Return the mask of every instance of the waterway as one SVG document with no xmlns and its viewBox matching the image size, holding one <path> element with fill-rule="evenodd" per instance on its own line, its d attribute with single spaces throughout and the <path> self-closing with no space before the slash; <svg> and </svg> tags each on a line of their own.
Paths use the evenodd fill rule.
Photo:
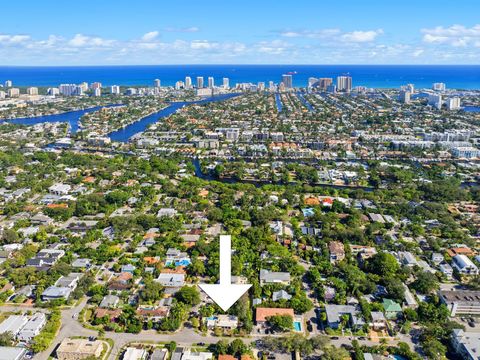
<svg viewBox="0 0 480 360">
<path fill-rule="evenodd" d="M 196 101 L 171 102 L 169 106 L 159 111 L 145 117 L 123 128 L 108 134 L 112 141 L 127 142 L 133 136 L 145 130 L 151 124 L 174 113 L 185 106 L 196 104 L 202 104 L 226 100 L 241 95 L 237 93 L 230 93 L 228 94 L 222 94 Z M 59 114 L 48 115 L 33 117 L 9 119 L 3 121 L 15 124 L 26 125 L 28 126 L 48 122 L 67 122 L 70 126 L 71 133 L 77 132 L 79 128 L 79 120 L 84 114 L 96 111 L 104 107 L 123 106 L 121 105 L 109 105 L 107 106 L 101 106 L 67 112 Z"/>
<path fill-rule="evenodd" d="M 51 123 L 56 122 L 66 122 L 69 124 L 71 133 L 74 133 L 78 131 L 80 118 L 85 114 L 93 112 L 98 110 L 106 106 L 98 106 L 85 109 L 70 111 L 62 113 L 49 115 L 45 115 L 33 117 L 28 117 L 9 119 L 4 120 L 0 121 L 0 123 L 6 122 L 14 124 L 25 125 L 29 126 L 47 122 Z M 107 107 L 121 106 L 119 105 L 108 105 Z"/>
</svg>

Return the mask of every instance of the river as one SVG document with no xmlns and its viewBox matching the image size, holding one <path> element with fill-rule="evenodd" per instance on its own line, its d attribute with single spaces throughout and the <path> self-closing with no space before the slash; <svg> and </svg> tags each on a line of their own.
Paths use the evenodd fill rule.
<svg viewBox="0 0 480 360">
<path fill-rule="evenodd" d="M 147 126 L 157 121 L 174 113 L 182 107 L 194 104 L 202 104 L 226 100 L 241 95 L 238 93 L 231 93 L 216 95 L 202 100 L 194 101 L 171 102 L 169 106 L 157 112 L 140 119 L 123 128 L 108 134 L 112 141 L 127 142 L 133 136 L 145 130 Z M 123 106 L 115 104 L 116 105 L 99 106 L 86 109 L 71 111 L 58 114 L 39 116 L 35 117 L 19 118 L 2 120 L 2 122 L 24 125 L 33 125 L 48 122 L 69 122 L 71 134 L 77 132 L 79 127 L 79 120 L 84 114 L 93 112 L 105 107 Z"/>
</svg>

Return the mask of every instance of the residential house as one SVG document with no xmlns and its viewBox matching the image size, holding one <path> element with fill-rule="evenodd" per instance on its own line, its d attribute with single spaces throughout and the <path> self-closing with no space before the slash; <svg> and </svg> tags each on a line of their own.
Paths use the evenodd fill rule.
<svg viewBox="0 0 480 360">
<path fill-rule="evenodd" d="M 333 264 L 343 260 L 345 257 L 345 253 L 344 244 L 340 242 L 336 241 L 331 241 L 328 246 L 329 250 L 330 258 L 330 262 Z"/>
<path fill-rule="evenodd" d="M 452 267 L 457 269 L 462 275 L 477 275 L 479 274 L 479 270 L 477 266 L 465 255 L 457 255 L 452 258 Z"/>
<path fill-rule="evenodd" d="M 29 342 L 36 336 L 37 336 L 45 325 L 47 320 L 44 313 L 38 312 L 33 315 L 26 323 L 18 334 L 17 338 L 22 341 Z"/>
<path fill-rule="evenodd" d="M 217 315 L 209 317 L 204 319 L 207 328 L 211 329 L 216 328 L 220 328 L 226 330 L 233 330 L 237 328 L 238 326 L 239 320 L 238 322 L 238 317 L 233 315 L 226 315 L 220 314 L 222 315 Z"/>
<path fill-rule="evenodd" d="M 291 316 L 293 320 L 294 318 L 294 313 L 293 309 L 289 308 L 261 308 L 259 307 L 255 309 L 256 313 L 255 319 L 257 324 L 259 325 L 263 325 L 264 326 L 268 320 L 269 317 L 282 315 L 286 315 Z"/>
<path fill-rule="evenodd" d="M 287 272 L 272 272 L 268 270 L 263 269 L 261 270 L 260 271 L 260 285 L 271 284 L 279 284 L 288 285 L 290 282 L 290 274 Z"/>
<path fill-rule="evenodd" d="M 56 351 L 57 359 L 60 360 L 75 360 L 89 358 L 100 358 L 103 350 L 103 342 L 98 340 L 94 341 L 90 341 L 85 339 L 77 339 L 65 338 L 58 347 Z"/>
<path fill-rule="evenodd" d="M 365 323 L 362 317 L 361 312 L 358 306 L 352 305 L 338 305 L 327 304 L 325 307 L 325 311 L 326 313 L 328 326 L 333 329 L 338 329 L 342 321 L 342 318 L 345 314 L 348 318 L 348 325 L 355 329 L 362 327 Z"/>
<path fill-rule="evenodd" d="M 160 274 L 156 280 L 158 282 L 165 287 L 182 287 L 185 283 L 185 274 L 179 273 L 166 273 L 164 272 Z"/>
<path fill-rule="evenodd" d="M 146 360 L 148 356 L 148 352 L 144 349 L 131 347 L 127 347 L 126 351 L 125 351 L 122 359 L 125 360 Z"/>
<path fill-rule="evenodd" d="M 400 305 L 398 303 L 391 299 L 383 299 L 382 306 L 383 306 L 385 315 L 387 319 L 395 319 L 399 317 L 402 313 L 402 309 Z"/>
</svg>

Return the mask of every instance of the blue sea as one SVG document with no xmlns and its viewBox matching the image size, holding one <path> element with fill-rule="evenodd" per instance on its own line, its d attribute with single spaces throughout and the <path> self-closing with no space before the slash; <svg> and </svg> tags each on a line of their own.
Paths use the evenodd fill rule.
<svg viewBox="0 0 480 360">
<path fill-rule="evenodd" d="M 122 85 L 131 86 L 135 85 L 150 86 L 156 78 L 160 79 L 163 86 L 172 86 L 179 80 L 184 80 L 185 76 L 191 76 L 194 83 L 197 76 L 204 76 L 206 81 L 208 76 L 214 76 L 216 84 L 221 84 L 223 77 L 229 77 L 231 87 L 237 83 L 248 82 L 255 83 L 273 81 L 279 84 L 282 74 L 292 72 L 294 86 L 301 87 L 306 86 L 308 77 L 334 77 L 347 74 L 353 77 L 353 85 L 380 88 L 395 88 L 408 83 L 413 83 L 418 88 L 430 88 L 434 82 L 445 82 L 448 88 L 463 89 L 480 89 L 480 65 L 455 65 L 449 66 L 439 65 L 287 65 L 161 65 L 157 66 L 81 66 L 69 67 L 65 66 L 47 67 L 12 67 L 0 66 L 0 84 L 7 80 L 12 80 L 15 86 L 57 86 L 62 83 L 101 82 L 104 86 L 115 85 Z"/>
</svg>

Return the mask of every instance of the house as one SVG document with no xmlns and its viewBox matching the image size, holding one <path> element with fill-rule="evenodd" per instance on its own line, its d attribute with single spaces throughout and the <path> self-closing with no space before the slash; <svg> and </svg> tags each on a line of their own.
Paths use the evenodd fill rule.
<svg viewBox="0 0 480 360">
<path fill-rule="evenodd" d="M 69 288 L 73 290 L 77 287 L 78 282 L 83 275 L 82 273 L 70 273 L 70 274 L 66 276 L 62 276 L 55 282 L 55 286 L 58 287 L 65 287 Z"/>
<path fill-rule="evenodd" d="M 136 267 L 130 264 L 126 264 L 121 266 L 121 272 L 124 273 L 128 273 L 133 274 L 136 268 Z"/>
<path fill-rule="evenodd" d="M 65 300 L 69 298 L 73 290 L 72 289 L 68 287 L 63 287 L 51 286 L 44 290 L 44 291 L 41 296 L 41 297 L 43 301 L 47 301 L 63 299 Z"/>
<path fill-rule="evenodd" d="M 165 265 L 168 266 L 172 264 L 176 266 L 186 266 L 190 265 L 191 261 L 190 258 L 186 252 L 181 252 L 181 251 L 177 249 L 169 248 L 167 251 Z"/>
<path fill-rule="evenodd" d="M 46 323 L 46 317 L 44 313 L 38 312 L 31 317 L 23 327 L 18 334 L 17 338 L 22 341 L 28 342 L 32 340 L 36 336 L 38 335 Z"/>
<path fill-rule="evenodd" d="M 454 257 L 458 255 L 463 255 L 469 257 L 471 257 L 475 255 L 475 252 L 470 248 L 465 245 L 461 245 L 461 244 L 447 250 L 447 254 L 451 257 Z"/>
<path fill-rule="evenodd" d="M 122 359 L 125 360 L 146 360 L 148 355 L 147 351 L 144 349 L 140 349 L 132 347 L 127 347 Z"/>
<path fill-rule="evenodd" d="M 480 351 L 480 332 L 466 332 L 461 329 L 454 329 L 452 333 L 451 341 L 452 347 L 455 351 L 459 358 L 467 360 L 478 360 Z"/>
<path fill-rule="evenodd" d="M 19 334 L 21 330 L 25 325 L 28 321 L 27 317 L 23 315 L 11 315 L 0 324 L 0 334 L 4 333 L 9 332 L 15 337 Z"/>
<path fill-rule="evenodd" d="M 336 241 L 331 241 L 328 246 L 329 250 L 330 258 L 330 262 L 333 264 L 343 260 L 345 256 L 344 244 L 340 242 Z"/>
<path fill-rule="evenodd" d="M 0 350 L 1 358 L 3 360 L 20 360 L 24 359 L 27 353 L 27 349 L 22 347 L 14 347 L 0 346 Z"/>
<path fill-rule="evenodd" d="M 79 259 L 75 259 L 72 263 L 71 266 L 75 268 L 82 268 L 87 269 L 91 267 L 91 261 L 90 259 L 82 258 L 77 258 Z"/>
<path fill-rule="evenodd" d="M 238 318 L 237 316 L 229 315 L 225 315 L 221 314 L 223 315 L 217 315 L 209 317 L 204 319 L 206 325 L 208 329 L 219 328 L 229 330 L 237 329 L 238 325 Z"/>
<path fill-rule="evenodd" d="M 398 255 L 400 260 L 402 264 L 406 266 L 411 267 L 418 265 L 418 263 L 415 257 L 411 252 L 405 251 L 403 252 L 398 252 Z"/>
<path fill-rule="evenodd" d="M 167 360 L 168 358 L 169 353 L 167 349 L 163 348 L 162 349 L 156 348 L 152 353 L 149 360 Z"/>
<path fill-rule="evenodd" d="M 71 186 L 67 184 L 63 184 L 57 183 L 48 188 L 50 194 L 56 195 L 58 196 L 67 195 L 71 190 Z"/>
<path fill-rule="evenodd" d="M 334 305 L 328 304 L 324 306 L 327 318 L 328 326 L 333 329 L 338 329 L 342 321 L 342 318 L 345 314 L 348 318 L 348 322 L 351 327 L 355 329 L 362 327 L 365 323 L 361 315 L 361 312 L 358 306 L 352 305 Z"/>
<path fill-rule="evenodd" d="M 414 296 L 409 289 L 407 285 L 403 284 L 404 290 L 405 288 L 404 297 L 405 298 L 404 303 L 405 307 L 414 309 L 418 307 L 418 304 Z"/>
<path fill-rule="evenodd" d="M 178 211 L 176 209 L 172 208 L 162 208 L 157 212 L 157 216 L 158 218 L 167 217 L 173 217 L 177 215 L 178 213 Z"/>
<path fill-rule="evenodd" d="M 452 267 L 457 269 L 462 275 L 477 275 L 479 274 L 479 270 L 477 266 L 465 255 L 457 255 L 452 258 Z"/>
<path fill-rule="evenodd" d="M 164 272 L 160 274 L 156 280 L 158 282 L 165 287 L 182 287 L 185 283 L 185 274 L 181 273 L 166 273 Z"/>
<path fill-rule="evenodd" d="M 102 300 L 99 306 L 101 308 L 116 308 L 118 305 L 120 300 L 118 296 L 114 295 L 106 295 Z"/>
<path fill-rule="evenodd" d="M 443 263 L 439 265 L 439 267 L 440 271 L 448 278 L 452 278 L 453 274 L 453 268 L 447 263 Z"/>
<path fill-rule="evenodd" d="M 94 341 L 90 341 L 85 339 L 77 339 L 65 338 L 58 347 L 56 351 L 57 359 L 60 360 L 73 360 L 89 358 L 100 358 L 103 350 L 103 342 L 98 340 Z"/>
<path fill-rule="evenodd" d="M 206 360 L 213 359 L 213 354 L 209 352 L 192 352 L 189 350 L 185 350 L 182 354 L 181 360 Z M 174 360 L 173 358 L 172 356 L 172 360 Z"/>
<path fill-rule="evenodd" d="M 142 306 L 138 308 L 136 312 L 138 316 L 142 318 L 146 321 L 151 320 L 155 322 L 158 322 L 162 320 L 169 315 L 169 308 L 160 306 L 158 307 L 146 306 Z"/>
<path fill-rule="evenodd" d="M 434 252 L 433 254 L 432 252 L 432 257 L 431 259 L 433 263 L 438 264 L 442 263 L 444 260 L 444 256 L 442 254 Z"/>
<path fill-rule="evenodd" d="M 385 330 L 386 329 L 388 325 L 387 320 L 385 316 L 382 312 L 376 311 L 372 311 L 371 314 L 372 320 L 371 325 L 374 330 L 377 331 Z"/>
<path fill-rule="evenodd" d="M 272 294 L 272 299 L 273 301 L 286 300 L 288 301 L 289 300 L 293 297 L 284 290 L 279 290 L 281 291 L 277 291 Z"/>
<path fill-rule="evenodd" d="M 269 317 L 283 315 L 287 315 L 292 317 L 293 320 L 294 316 L 294 312 L 293 309 L 289 308 L 262 308 L 258 307 L 260 308 L 256 308 L 256 314 L 255 318 L 258 325 L 265 325 L 268 320 Z"/>
<path fill-rule="evenodd" d="M 263 270 L 260 270 L 260 285 L 271 284 L 279 284 L 288 285 L 290 282 L 290 274 L 287 272 L 271 272 L 268 270 L 261 269 Z"/>
<path fill-rule="evenodd" d="M 438 292 L 441 302 L 445 304 L 451 312 L 451 316 L 454 316 L 458 314 L 471 315 L 480 315 L 480 291 L 460 290 L 446 290 Z"/>
<path fill-rule="evenodd" d="M 383 306 L 385 315 L 387 319 L 395 319 L 399 317 L 402 313 L 402 309 L 400 305 L 396 302 L 390 299 L 383 299 L 382 306 Z"/>
</svg>

